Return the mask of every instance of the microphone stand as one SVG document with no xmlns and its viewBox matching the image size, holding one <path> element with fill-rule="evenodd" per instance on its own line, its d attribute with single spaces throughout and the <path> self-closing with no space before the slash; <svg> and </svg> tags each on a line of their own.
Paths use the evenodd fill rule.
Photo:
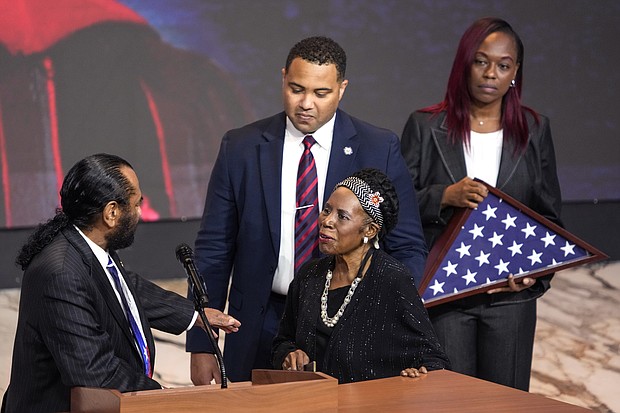
<svg viewBox="0 0 620 413">
<path fill-rule="evenodd" d="M 217 361 L 220 369 L 221 377 L 221 388 L 228 388 L 228 381 L 223 360 L 223 357 L 212 328 L 206 316 L 204 309 L 208 303 L 208 294 L 195 269 L 191 255 L 184 257 L 179 252 L 177 248 L 177 257 L 185 268 L 186 272 L 188 275 L 188 283 L 192 291 L 195 308 L 201 318 L 211 344 L 214 349 Z M 191 249 L 186 246 L 189 251 L 191 254 Z"/>
</svg>

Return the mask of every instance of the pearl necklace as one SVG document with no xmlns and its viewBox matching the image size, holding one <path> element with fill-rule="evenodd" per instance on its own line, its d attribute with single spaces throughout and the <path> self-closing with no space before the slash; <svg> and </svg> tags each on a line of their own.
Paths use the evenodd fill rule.
<svg viewBox="0 0 620 413">
<path fill-rule="evenodd" d="M 328 317 L 327 312 L 328 293 L 331 282 L 332 276 L 333 275 L 331 269 L 327 271 L 325 286 L 323 293 L 321 297 L 321 318 L 323 322 L 326 326 L 331 328 L 335 326 L 338 322 L 340 318 L 343 314 L 354 292 L 362 278 L 359 276 L 354 279 L 346 296 L 342 304 L 337 312 L 334 317 Z"/>
</svg>

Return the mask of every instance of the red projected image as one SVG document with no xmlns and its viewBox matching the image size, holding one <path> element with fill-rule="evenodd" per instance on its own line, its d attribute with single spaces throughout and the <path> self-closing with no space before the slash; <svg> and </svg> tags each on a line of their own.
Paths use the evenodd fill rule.
<svg viewBox="0 0 620 413">
<path fill-rule="evenodd" d="M 47 219 L 58 205 L 58 192 L 64 173 L 77 160 L 89 154 L 100 152 L 112 153 L 127 158 L 141 174 L 145 198 L 143 220 L 200 216 L 212 164 L 223 132 L 254 119 L 250 105 L 231 76 L 203 54 L 184 50 L 166 43 L 146 19 L 128 7 L 114 0 L 17 0 L 0 4 L 0 227 L 30 226 Z"/>
</svg>

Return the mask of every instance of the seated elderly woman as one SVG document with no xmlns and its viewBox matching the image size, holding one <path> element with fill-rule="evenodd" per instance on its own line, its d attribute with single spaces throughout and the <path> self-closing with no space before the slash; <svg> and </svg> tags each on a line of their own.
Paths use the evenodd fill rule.
<svg viewBox="0 0 620 413">
<path fill-rule="evenodd" d="M 378 240 L 394 228 L 398 215 L 398 199 L 394 187 L 386 175 L 375 169 L 363 169 L 338 184 L 325 204 L 319 218 L 320 225 L 319 248 L 326 257 L 305 264 L 291 283 L 287 297 L 285 311 L 273 344 L 273 363 L 276 368 L 299 370 L 312 361 L 316 361 L 316 369 L 338 379 L 340 383 L 353 382 L 399 375 L 416 377 L 430 370 L 449 368 L 449 362 L 441 348 L 408 270 L 400 263 L 379 248 Z"/>
</svg>

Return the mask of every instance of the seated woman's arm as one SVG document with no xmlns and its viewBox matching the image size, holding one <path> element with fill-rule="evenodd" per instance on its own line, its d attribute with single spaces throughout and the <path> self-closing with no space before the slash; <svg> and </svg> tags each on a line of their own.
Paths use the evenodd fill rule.
<svg viewBox="0 0 620 413">
<path fill-rule="evenodd" d="M 299 349 L 295 342 L 295 338 L 297 325 L 297 313 L 299 292 L 298 283 L 293 280 L 290 285 L 286 300 L 285 308 L 282 319 L 280 322 L 278 333 L 274 339 L 272 346 L 272 364 L 275 369 L 284 369 L 299 370 L 303 370 L 303 365 L 309 362 L 308 356 L 303 351 Z M 300 359 L 302 361 L 308 359 L 302 365 L 300 369 L 295 368 L 298 364 Z"/>
<path fill-rule="evenodd" d="M 443 350 L 436 336 L 427 312 L 419 296 L 416 288 L 410 283 L 406 282 L 407 277 L 401 277 L 404 281 L 400 281 L 400 287 L 403 312 L 405 327 L 411 336 L 410 344 L 420 349 L 416 352 L 421 356 L 419 360 L 412 360 L 412 365 L 402 367 L 401 376 L 416 377 L 431 370 L 450 369 L 451 367 L 450 362 Z"/>
</svg>

